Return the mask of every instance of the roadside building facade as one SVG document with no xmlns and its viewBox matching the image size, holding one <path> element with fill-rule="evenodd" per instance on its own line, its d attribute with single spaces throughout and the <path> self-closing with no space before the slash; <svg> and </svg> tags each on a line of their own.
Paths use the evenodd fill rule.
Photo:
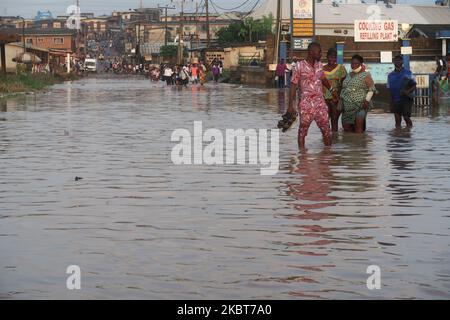
<svg viewBox="0 0 450 320">
<path fill-rule="evenodd" d="M 25 29 L 24 34 L 26 44 L 29 45 L 51 50 L 57 50 L 71 52 L 75 52 L 77 48 L 76 47 L 76 41 L 77 31 L 75 30 L 64 28 L 59 29 Z M 22 42 L 23 37 L 22 33 L 19 33 Z"/>
</svg>

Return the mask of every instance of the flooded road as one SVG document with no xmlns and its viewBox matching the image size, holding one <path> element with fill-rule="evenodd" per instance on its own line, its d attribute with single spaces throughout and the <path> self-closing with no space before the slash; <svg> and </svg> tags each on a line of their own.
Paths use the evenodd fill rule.
<svg viewBox="0 0 450 320">
<path fill-rule="evenodd" d="M 174 129 L 185 128 L 192 131 L 194 120 L 202 121 L 205 128 L 227 129 L 274 128 L 286 106 L 286 96 L 273 89 L 253 89 L 236 86 L 208 84 L 205 88 L 191 87 L 181 90 L 135 78 L 89 79 L 54 86 L 45 94 L 2 101 L 0 118 L 0 299 L 79 299 L 83 298 L 126 299 L 370 299 L 450 299 L 450 122 L 447 108 L 442 108 L 430 116 L 415 117 L 413 130 L 393 130 L 393 115 L 376 112 L 369 115 L 366 136 L 339 134 L 331 151 L 322 147 L 320 132 L 313 123 L 307 141 L 307 153 L 297 153 L 296 129 L 280 136 L 280 169 L 278 175 L 261 177 L 259 167 L 238 165 L 216 166 L 177 166 L 172 164 L 170 154 L 175 144 L 169 140 Z M 82 290 L 69 291 L 66 287 L 68 265 L 80 265 Z M 382 290 L 369 290 L 366 285 L 367 266 L 380 266 Z"/>
</svg>

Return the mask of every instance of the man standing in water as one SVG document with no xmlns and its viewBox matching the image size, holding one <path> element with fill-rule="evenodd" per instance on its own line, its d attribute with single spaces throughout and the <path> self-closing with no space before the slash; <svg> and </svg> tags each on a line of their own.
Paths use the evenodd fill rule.
<svg viewBox="0 0 450 320">
<path fill-rule="evenodd" d="M 324 74 L 321 61 L 321 55 L 322 53 L 320 44 L 313 42 L 308 47 L 308 54 L 306 59 L 299 62 L 293 74 L 290 91 L 289 104 L 287 114 L 291 115 L 295 115 L 294 101 L 296 100 L 297 88 L 299 88 L 301 94 L 299 102 L 300 126 L 298 136 L 298 142 L 301 149 L 305 148 L 305 140 L 310 126 L 313 120 L 315 121 L 322 133 L 324 144 L 331 147 L 331 131 L 329 119 L 328 108 L 323 93 L 323 86 L 328 89 L 337 101 L 337 92 L 334 90 Z"/>
<path fill-rule="evenodd" d="M 411 71 L 403 67 L 403 58 L 401 55 L 397 55 L 394 59 L 395 70 L 388 75 L 388 81 L 387 85 L 391 92 L 392 104 L 392 111 L 395 115 L 395 122 L 396 128 L 401 128 L 402 118 L 405 120 L 407 127 L 411 128 L 413 124 L 411 120 L 411 109 L 414 101 L 413 94 L 416 89 L 416 83 L 413 78 Z"/>
</svg>

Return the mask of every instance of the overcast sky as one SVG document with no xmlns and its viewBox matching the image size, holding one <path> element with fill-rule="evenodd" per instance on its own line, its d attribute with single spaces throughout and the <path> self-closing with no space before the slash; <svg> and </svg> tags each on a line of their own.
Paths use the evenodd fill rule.
<svg viewBox="0 0 450 320">
<path fill-rule="evenodd" d="M 6 15 L 15 16 L 20 15 L 29 18 L 34 18 L 38 10 L 45 11 L 50 10 L 54 16 L 65 14 L 67 7 L 76 3 L 76 0 L 0 0 L 0 15 Z M 94 12 L 96 15 L 109 14 L 114 10 L 126 10 L 139 7 L 140 0 L 80 0 L 81 12 Z M 215 3 L 224 8 L 232 8 L 245 2 L 245 0 L 213 0 Z M 162 5 L 171 4 L 171 0 L 143 0 L 145 7 L 157 7 L 158 4 Z M 398 3 L 414 3 L 433 4 L 435 0 L 399 0 Z M 258 0 L 249 0 L 241 9 L 244 11 L 250 10 Z M 186 10 L 195 11 L 195 0 L 187 0 L 186 3 L 191 3 Z M 214 12 L 214 8 L 210 8 L 211 12 Z M 174 0 L 174 2 L 180 2 L 180 0 Z M 260 0 L 262 4 L 266 0 Z M 200 3 L 202 0 L 196 0 Z"/>
</svg>

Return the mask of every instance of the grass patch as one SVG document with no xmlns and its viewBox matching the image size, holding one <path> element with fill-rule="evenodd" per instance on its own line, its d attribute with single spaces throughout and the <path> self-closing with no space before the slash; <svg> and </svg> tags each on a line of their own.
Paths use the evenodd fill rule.
<svg viewBox="0 0 450 320">
<path fill-rule="evenodd" d="M 35 74 L 25 73 L 20 74 L 14 74 L 0 75 L 0 93 L 5 94 L 24 92 L 37 91 L 42 90 L 49 86 L 69 80 L 74 80 L 78 79 L 78 76 L 74 74 L 54 75 L 50 74 L 43 74 L 39 73 Z"/>
</svg>

